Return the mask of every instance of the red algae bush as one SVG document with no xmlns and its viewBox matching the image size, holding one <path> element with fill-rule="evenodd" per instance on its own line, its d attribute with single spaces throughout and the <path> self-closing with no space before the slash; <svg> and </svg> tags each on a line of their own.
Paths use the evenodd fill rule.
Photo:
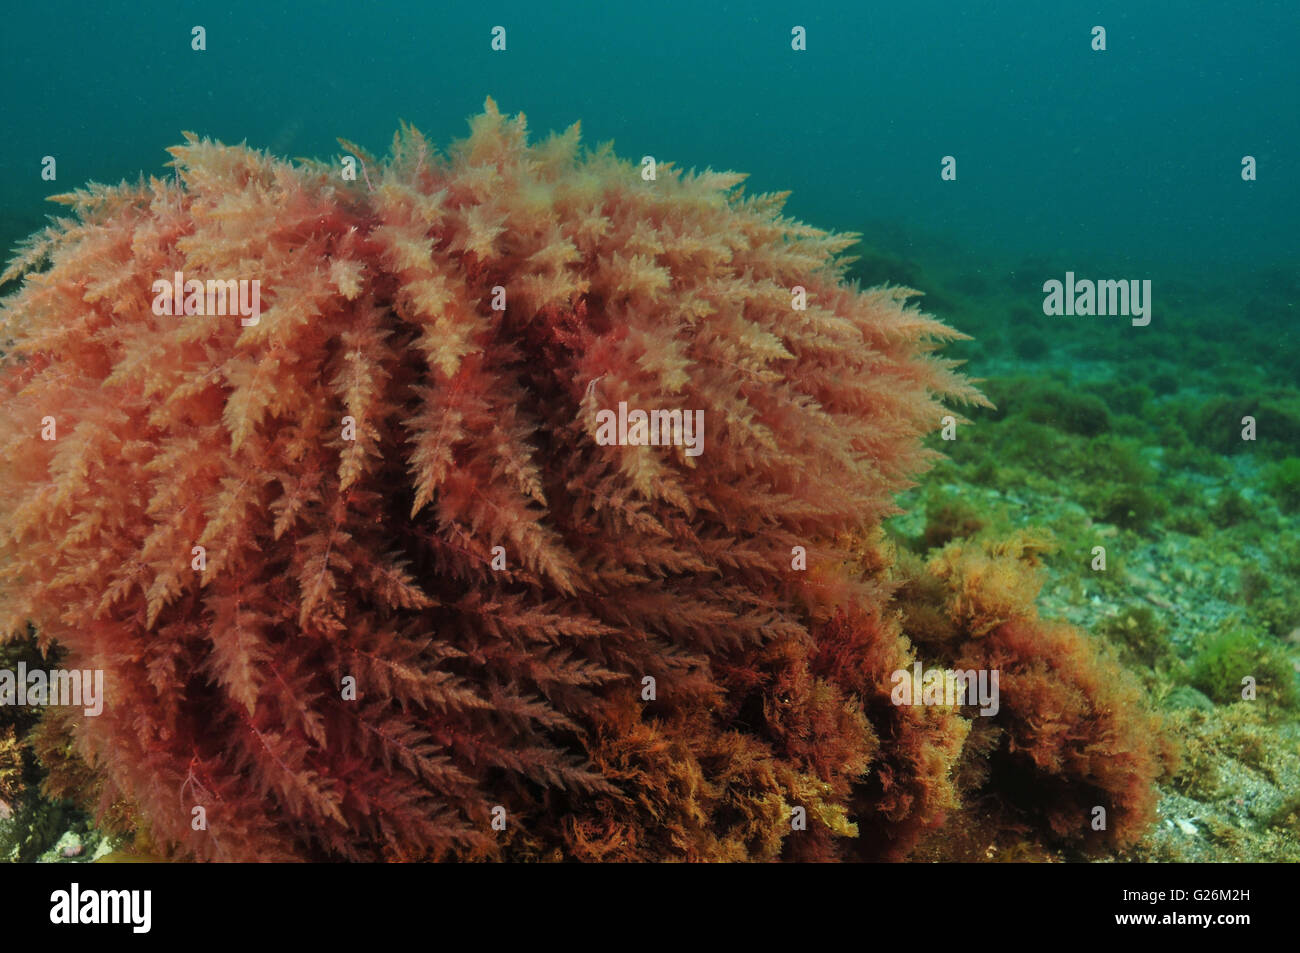
<svg viewBox="0 0 1300 953">
<path fill-rule="evenodd" d="M 3 305 L 0 382 L 0 609 L 4 635 L 62 647 L 65 666 L 106 673 L 103 714 L 49 707 L 38 731 L 51 793 L 72 795 L 170 857 L 206 860 L 334 859 L 765 860 L 907 858 L 924 836 L 959 823 L 969 796 L 997 797 L 999 751 L 1051 793 L 1026 809 L 1043 843 L 1090 842 L 1094 804 L 1111 811 L 1106 846 L 1132 844 L 1147 823 L 1159 760 L 1139 697 L 1110 688 L 1086 637 L 1020 616 L 954 623 L 937 575 L 924 587 L 902 581 L 877 527 L 931 456 L 920 440 L 959 404 L 985 401 L 934 349 L 957 333 L 906 303 L 913 291 L 850 287 L 841 253 L 854 241 L 782 217 L 783 195 L 743 196 L 739 175 L 642 168 L 580 145 L 577 127 L 536 145 L 489 101 L 467 138 L 439 156 L 415 130 L 403 129 L 382 162 L 349 145 L 352 165 L 299 164 L 194 138 L 172 150 L 176 176 L 60 196 L 73 212 L 27 242 L 4 276 L 22 283 Z M 919 661 L 1009 668 L 1001 713 L 987 718 L 968 705 L 895 705 L 895 675 Z M 927 610 L 901 611 L 898 586 L 935 597 Z M 1012 588 L 1032 568 L 1002 565 Z"/>
</svg>

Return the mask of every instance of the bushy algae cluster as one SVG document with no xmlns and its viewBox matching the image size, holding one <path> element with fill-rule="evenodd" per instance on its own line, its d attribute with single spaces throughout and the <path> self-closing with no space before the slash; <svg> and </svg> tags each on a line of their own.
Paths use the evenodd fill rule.
<svg viewBox="0 0 1300 953">
<path fill-rule="evenodd" d="M 4 305 L 0 477 L 0 611 L 5 637 L 58 648 L 69 666 L 105 671 L 109 688 L 102 716 L 46 709 L 36 736 L 51 794 L 72 796 L 164 856 L 207 860 L 312 859 L 849 860 L 966 853 L 1004 837 L 1091 854 L 1124 850 L 1146 830 L 1170 752 L 1136 682 L 1079 631 L 1037 616 L 1039 545 L 1031 538 L 951 543 L 927 561 L 901 557 L 880 531 L 900 492 L 937 458 L 921 441 L 959 406 L 987 403 L 934 349 L 959 335 L 909 304 L 905 289 L 861 290 L 843 279 L 851 236 L 828 234 L 782 216 L 782 196 L 743 196 L 737 174 L 685 174 L 661 164 L 653 181 L 606 149 L 584 151 L 575 128 L 536 144 L 492 103 L 444 157 L 406 128 L 384 161 L 360 154 L 362 177 L 193 138 L 174 150 L 176 177 L 73 193 L 70 216 L 32 240 L 6 274 L 24 280 Z M 1001 703 L 988 715 L 962 702 L 898 706 L 890 690 L 915 665 L 1000 672 Z M 156 283 L 176 277 L 259 284 L 258 319 L 157 306 Z M 627 406 L 662 422 L 679 409 L 708 432 L 697 454 L 682 441 L 599 440 L 602 416 Z"/>
<path fill-rule="evenodd" d="M 1040 608 L 1095 633 L 1109 653 L 1142 683 L 1186 749 L 1178 769 L 1158 784 L 1160 822 L 1130 856 L 1158 860 L 1300 860 L 1300 842 L 1289 820 L 1300 785 L 1300 705 L 1300 536 L 1295 532 L 1300 394 L 1295 377 L 1298 345 L 1288 331 L 1300 289 L 1293 271 L 1264 267 L 1188 277 L 1178 269 L 1156 273 L 1165 319 L 1143 329 L 1040 317 L 1025 299 L 1026 277 L 1060 270 L 1044 256 L 1021 259 L 895 234 L 892 245 L 911 248 L 912 259 L 866 247 L 853 273 L 872 280 L 903 276 L 928 290 L 926 302 L 957 315 L 974 338 L 948 347 L 978 367 L 995 409 L 976 408 L 956 441 L 935 442 L 947 455 L 920 485 L 899 497 L 907 512 L 887 525 L 904 550 L 922 555 L 957 540 L 967 547 L 1026 531 L 1041 539 L 1045 581 Z M 1178 333 L 1179 348 L 1169 349 L 1167 333 Z"/>
</svg>

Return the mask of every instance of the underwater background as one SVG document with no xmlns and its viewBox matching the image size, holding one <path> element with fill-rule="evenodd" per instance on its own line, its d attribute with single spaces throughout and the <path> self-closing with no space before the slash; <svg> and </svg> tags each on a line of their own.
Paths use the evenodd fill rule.
<svg viewBox="0 0 1300 953">
<path fill-rule="evenodd" d="M 1051 534 L 1041 611 L 1093 631 L 1139 677 L 1186 747 L 1177 775 L 1162 782 L 1159 821 L 1135 856 L 1155 860 L 1300 860 L 1300 535 L 1299 176 L 1300 15 L 1290 3 L 1000 3 L 990 8 L 947 2 L 884 4 L 667 3 L 646 6 L 599 3 L 317 3 L 281 7 L 258 3 L 47 3 L 9 9 L 0 43 L 0 242 L 6 253 L 55 211 L 44 198 L 93 182 L 167 175 L 165 150 L 187 131 L 288 156 L 337 157 L 339 136 L 381 153 L 403 119 L 440 145 L 460 136 L 488 95 L 539 134 L 581 121 L 587 143 L 613 141 L 619 155 L 748 173 L 747 192 L 792 191 L 785 212 L 821 228 L 862 233 L 851 274 L 865 285 L 898 284 L 923 292 L 922 307 L 973 339 L 947 347 L 994 402 L 957 441 L 930 440 L 948 458 L 903 495 L 889 531 L 899 546 L 921 555 L 954 539 L 1032 528 Z M 58 804 L 29 805 L 19 819 L 0 791 L 0 847 L 10 859 L 85 859 L 113 848 L 79 813 Z M 1151 321 L 1043 314 L 1044 281 L 1079 278 L 1151 280 Z M 1244 664 L 1272 688 L 1265 701 L 1241 701 L 1231 684 Z M 1112 553 L 1106 573 L 1088 570 L 1097 539 Z M 1258 439 L 1241 440 L 1242 416 L 1257 418 Z M 43 156 L 57 158 L 57 181 L 40 178 Z M 507 28 L 507 51 L 490 49 L 494 26 Z M 190 49 L 192 26 L 206 28 L 206 51 Z M 793 26 L 807 28 L 807 50 L 791 50 Z M 1093 50 L 1093 27 L 1106 28 L 1106 50 Z M 1258 178 L 1242 179 L 1244 156 L 1254 157 Z M 945 156 L 955 158 L 956 179 L 940 177 Z"/>
</svg>

